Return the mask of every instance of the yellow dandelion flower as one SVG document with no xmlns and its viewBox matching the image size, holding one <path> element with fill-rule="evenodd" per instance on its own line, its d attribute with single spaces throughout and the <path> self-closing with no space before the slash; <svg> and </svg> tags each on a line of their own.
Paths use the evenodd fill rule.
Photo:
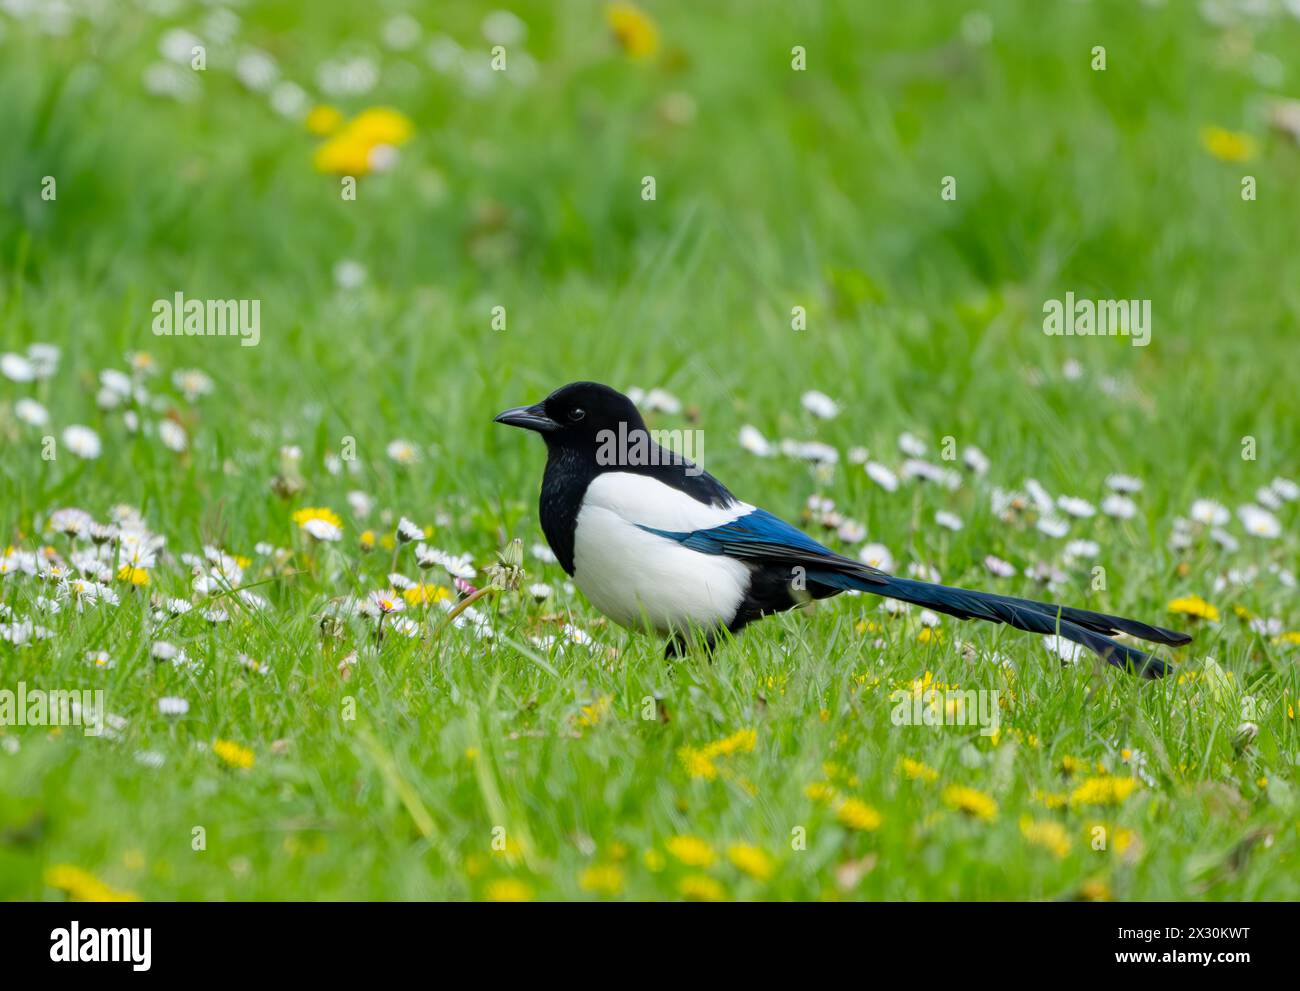
<svg viewBox="0 0 1300 991">
<path fill-rule="evenodd" d="M 577 725 L 586 728 L 594 727 L 610 712 L 612 701 L 611 696 L 601 696 L 591 704 L 582 706 L 579 713 L 575 718 Z"/>
<path fill-rule="evenodd" d="M 342 527 L 342 519 L 330 509 L 322 507 L 306 507 L 296 511 L 291 515 L 292 522 L 301 528 L 313 520 L 319 520 L 340 528 Z"/>
<path fill-rule="evenodd" d="M 701 751 L 689 746 L 683 746 L 677 753 L 689 777 L 707 780 L 714 780 L 717 776 L 717 767 L 713 760 Z"/>
<path fill-rule="evenodd" d="M 1025 815 L 1020 821 L 1020 830 L 1025 839 L 1032 844 L 1046 849 L 1059 859 L 1066 857 L 1071 849 L 1071 841 L 1065 828 L 1059 823 L 1053 820 L 1036 821 Z"/>
<path fill-rule="evenodd" d="M 735 843 L 728 847 L 727 855 L 732 864 L 745 873 L 759 880 L 766 880 L 770 878 L 774 869 L 773 862 L 766 852 L 754 845 L 745 843 Z"/>
<path fill-rule="evenodd" d="M 622 892 L 625 882 L 625 872 L 615 864 L 594 864 L 584 869 L 579 875 L 578 882 L 582 890 L 608 897 L 614 897 Z"/>
<path fill-rule="evenodd" d="M 876 830 L 881 824 L 883 820 L 881 815 L 877 810 L 856 798 L 848 798 L 842 802 L 836 812 L 836 819 L 843 825 L 851 829 L 868 832 Z"/>
<path fill-rule="evenodd" d="M 1279 645 L 1284 644 L 1294 646 L 1300 645 L 1300 631 L 1286 631 L 1276 638 L 1275 642 Z"/>
<path fill-rule="evenodd" d="M 433 604 L 448 599 L 450 595 L 449 591 L 441 586 L 426 584 L 420 584 L 403 590 L 402 595 L 407 604 L 413 606 Z"/>
<path fill-rule="evenodd" d="M 530 885 L 521 880 L 510 878 L 492 880 L 484 888 L 484 899 L 491 902 L 527 902 L 533 900 L 534 894 Z"/>
<path fill-rule="evenodd" d="M 1032 795 L 1032 800 L 1051 810 L 1059 809 L 1065 807 L 1068 803 L 1068 795 L 1060 793 L 1047 792 L 1037 788 Z"/>
<path fill-rule="evenodd" d="M 352 139 L 346 132 L 341 132 L 319 146 L 313 156 L 313 163 L 318 172 L 358 177 L 367 175 L 372 170 L 371 159 L 372 145 Z"/>
<path fill-rule="evenodd" d="M 309 132 L 318 136 L 326 136 L 337 130 L 344 120 L 343 115 L 337 108 L 327 105 L 318 105 L 309 112 L 305 119 L 305 124 Z"/>
<path fill-rule="evenodd" d="M 136 567 L 128 564 L 122 566 L 117 573 L 117 578 L 121 581 L 128 582 L 134 586 L 147 586 L 150 582 L 150 577 L 147 569 Z"/>
<path fill-rule="evenodd" d="M 1186 615 L 1190 617 L 1218 621 L 1220 617 L 1219 609 L 1196 594 L 1170 600 L 1167 606 L 1168 611 L 1177 614 Z"/>
<path fill-rule="evenodd" d="M 954 809 L 981 820 L 991 821 L 997 816 L 998 804 L 992 797 L 976 789 L 959 785 L 950 785 L 944 789 L 941 796 L 944 803 Z"/>
<path fill-rule="evenodd" d="M 661 871 L 665 868 L 666 864 L 663 854 L 654 849 L 648 849 L 644 851 L 642 859 L 646 868 L 652 872 L 657 873 Z"/>
<path fill-rule="evenodd" d="M 714 862 L 716 855 L 711 845 L 703 839 L 689 835 L 677 835 L 667 841 L 666 846 L 669 852 L 685 865 L 692 867 L 706 867 Z"/>
<path fill-rule="evenodd" d="M 1072 807 L 1116 805 L 1122 804 L 1138 786 L 1138 780 L 1133 777 L 1102 775 L 1085 779 L 1070 793 L 1069 802 Z"/>
<path fill-rule="evenodd" d="M 388 107 L 376 107 L 365 110 L 347 124 L 344 132 L 350 139 L 373 147 L 379 145 L 399 146 L 410 140 L 414 129 L 411 120 L 399 111 Z"/>
<path fill-rule="evenodd" d="M 1070 755 L 1065 755 L 1061 758 L 1060 765 L 1061 772 L 1067 776 L 1071 776 L 1088 770 L 1089 766 L 1087 761 Z"/>
<path fill-rule="evenodd" d="M 705 875 L 693 874 L 685 877 L 680 881 L 679 890 L 682 896 L 690 900 L 715 902 L 725 900 L 725 893 L 720 883 L 714 879 Z"/>
<path fill-rule="evenodd" d="M 138 895 L 131 891 L 116 889 L 106 884 L 84 869 L 68 864 L 58 864 L 47 869 L 44 875 L 45 883 L 51 887 L 64 891 L 72 901 L 93 902 L 132 902 L 140 900 Z"/>
<path fill-rule="evenodd" d="M 757 737 L 756 729 L 746 728 L 708 745 L 704 750 L 710 756 L 722 756 L 740 752 L 752 752 L 755 748 Z"/>
<path fill-rule="evenodd" d="M 820 782 L 814 782 L 805 786 L 804 793 L 806 797 L 816 802 L 828 802 L 832 800 L 836 797 L 837 793 L 836 789 L 828 783 Z"/>
<path fill-rule="evenodd" d="M 635 58 L 649 58 L 657 52 L 659 47 L 659 32 L 657 27 L 647 14 L 631 2 L 617 2 L 608 4 L 605 9 L 605 18 L 615 37 L 625 52 Z"/>
<path fill-rule="evenodd" d="M 928 783 L 936 781 L 939 775 L 938 771 L 921 761 L 906 757 L 901 757 L 898 762 L 897 771 L 909 780 L 917 780 Z"/>
<path fill-rule="evenodd" d="M 252 750 L 232 741 L 219 739 L 214 742 L 212 749 L 214 753 L 226 764 L 232 768 L 245 769 L 252 767 L 255 761 L 255 756 Z"/>
<path fill-rule="evenodd" d="M 1249 161 L 1257 155 L 1258 143 L 1252 136 L 1244 133 L 1231 131 L 1217 126 L 1208 126 L 1201 129 L 1200 137 L 1203 148 L 1214 157 L 1224 162 L 1237 163 Z"/>
<path fill-rule="evenodd" d="M 376 541 L 376 537 L 373 530 L 366 530 L 359 536 L 359 543 L 362 551 L 367 552 L 373 550 Z"/>
<path fill-rule="evenodd" d="M 1098 902 L 1111 900 L 1111 890 L 1104 880 L 1094 879 L 1085 882 L 1079 889 L 1079 897 L 1085 900 Z"/>
</svg>

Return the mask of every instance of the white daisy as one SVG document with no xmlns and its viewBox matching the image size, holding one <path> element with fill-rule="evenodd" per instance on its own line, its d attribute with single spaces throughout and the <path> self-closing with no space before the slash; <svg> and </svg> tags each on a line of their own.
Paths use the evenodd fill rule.
<svg viewBox="0 0 1300 991">
<path fill-rule="evenodd" d="M 19 420 L 31 426 L 45 426 L 49 421 L 49 415 L 45 407 L 34 399 L 24 397 L 17 400 L 14 404 L 14 413 Z"/>
<path fill-rule="evenodd" d="M 954 531 L 960 531 L 964 525 L 963 521 L 956 515 L 950 512 L 944 511 L 937 511 L 935 514 L 935 521 L 938 525 Z"/>
<path fill-rule="evenodd" d="M 839 525 L 836 532 L 838 539 L 847 543 L 856 543 L 864 539 L 866 535 L 866 527 L 858 521 L 850 519 L 845 519 Z"/>
<path fill-rule="evenodd" d="M 1300 485 L 1293 481 L 1279 476 L 1274 478 L 1270 484 L 1270 487 L 1276 496 L 1286 501 L 1293 501 L 1300 497 Z"/>
<path fill-rule="evenodd" d="M 1055 501 L 1048 491 L 1035 478 L 1026 478 L 1024 484 L 1025 490 L 1040 513 L 1051 513 L 1055 507 Z"/>
<path fill-rule="evenodd" d="M 64 446 L 78 457 L 89 460 L 98 458 L 102 450 L 100 438 L 92 429 L 83 425 L 71 425 L 63 431 L 62 438 Z"/>
<path fill-rule="evenodd" d="M 675 415 L 681 411 L 682 403 L 675 395 L 660 388 L 652 388 L 644 397 L 640 405 L 647 411 L 657 411 Z"/>
<path fill-rule="evenodd" d="M 374 508 L 374 500 L 365 491 L 354 490 L 347 493 L 347 502 L 354 515 L 359 519 L 364 519 L 368 517 Z"/>
<path fill-rule="evenodd" d="M 90 528 L 94 525 L 94 521 L 90 514 L 78 508 L 69 507 L 56 510 L 51 514 L 48 524 L 49 528 L 57 531 L 69 537 L 78 538 L 88 535 Z"/>
<path fill-rule="evenodd" d="M 1036 529 L 1048 536 L 1058 539 L 1065 537 L 1069 531 L 1069 523 L 1060 517 L 1045 516 L 1038 519 Z"/>
<path fill-rule="evenodd" d="M 1004 578 L 1013 577 L 1016 573 L 1016 569 L 1014 565 L 1000 558 L 990 554 L 985 557 L 983 561 L 984 565 L 989 572 L 995 576 Z"/>
<path fill-rule="evenodd" d="M 238 653 L 237 658 L 238 662 L 246 668 L 258 674 L 265 675 L 269 673 L 269 666 L 254 659 L 243 653 Z"/>
<path fill-rule="evenodd" d="M 803 393 L 800 400 L 803 408 L 818 418 L 830 420 L 837 416 L 839 412 L 839 405 L 826 394 L 816 390 L 810 390 Z"/>
<path fill-rule="evenodd" d="M 0 373 L 14 382 L 25 383 L 33 381 L 36 377 L 36 369 L 26 357 L 13 353 L 7 352 L 0 355 Z"/>
<path fill-rule="evenodd" d="M 922 458 L 926 453 L 927 447 L 923 441 L 911 433 L 905 431 L 899 435 L 897 442 L 899 448 L 903 453 L 911 458 Z"/>
<path fill-rule="evenodd" d="M 1209 531 L 1209 535 L 1212 540 L 1222 548 L 1230 553 L 1237 551 L 1241 545 L 1238 540 L 1224 529 L 1215 527 Z"/>
<path fill-rule="evenodd" d="M 892 572 L 895 562 L 891 553 L 885 545 L 878 543 L 867 543 L 858 552 L 858 559 L 873 568 L 886 572 Z"/>
<path fill-rule="evenodd" d="M 1068 559 L 1091 559 L 1097 557 L 1101 547 L 1094 541 L 1077 539 L 1068 542 L 1064 549 L 1064 556 Z"/>
<path fill-rule="evenodd" d="M 387 456 L 396 463 L 403 465 L 411 465 L 419 459 L 418 449 L 409 440 L 397 439 L 390 442 L 386 447 Z"/>
<path fill-rule="evenodd" d="M 1261 486 L 1256 490 L 1255 497 L 1256 503 L 1267 509 L 1274 511 L 1280 510 L 1283 505 L 1283 501 L 1273 490 L 1270 486 Z"/>
<path fill-rule="evenodd" d="M 1246 504 L 1238 508 L 1238 516 L 1247 532 L 1255 536 L 1267 539 L 1277 538 L 1281 533 L 1281 526 L 1276 516 L 1262 507 L 1250 504 Z"/>
<path fill-rule="evenodd" d="M 368 272 L 363 264 L 351 259 L 342 259 L 333 266 L 333 276 L 336 286 L 345 291 L 355 290 L 361 287 L 366 281 Z"/>
<path fill-rule="evenodd" d="M 1126 493 L 1135 493 L 1141 491 L 1144 485 L 1141 479 L 1126 474 L 1112 473 L 1105 480 L 1106 485 L 1115 492 Z"/>
<path fill-rule="evenodd" d="M 1084 653 L 1084 648 L 1080 645 L 1055 635 L 1051 635 L 1043 638 L 1044 645 L 1049 652 L 1054 652 L 1065 664 L 1075 664 Z"/>
<path fill-rule="evenodd" d="M 1117 493 L 1108 494 L 1102 501 L 1101 509 L 1104 514 L 1111 517 L 1121 519 L 1131 519 L 1137 515 L 1137 505 L 1131 498 Z"/>
<path fill-rule="evenodd" d="M 893 471 L 878 462 L 868 461 L 864 467 L 865 472 L 877 485 L 889 492 L 895 492 L 899 486 L 899 480 Z"/>
<path fill-rule="evenodd" d="M 839 459 L 838 451 L 830 445 L 817 441 L 799 441 L 791 439 L 783 439 L 780 444 L 781 453 L 785 456 L 822 464 L 836 464 Z"/>
<path fill-rule="evenodd" d="M 187 400 L 192 403 L 213 391 L 214 385 L 212 379 L 205 373 L 196 369 L 181 369 L 174 372 L 172 378 L 173 385 L 180 390 Z"/>
<path fill-rule="evenodd" d="M 1068 515 L 1078 518 L 1085 518 L 1093 516 L 1097 509 L 1090 503 L 1078 497 L 1060 496 L 1057 500 L 1057 506 Z"/>
<path fill-rule="evenodd" d="M 847 453 L 847 459 L 849 463 L 857 465 L 866 463 L 869 459 L 869 452 L 866 447 L 858 446 L 853 446 Z"/>
<path fill-rule="evenodd" d="M 159 698 L 157 704 L 158 710 L 161 715 L 174 717 L 186 715 L 189 711 L 190 706 L 186 699 L 178 697 L 166 696 Z"/>
<path fill-rule="evenodd" d="M 969 445 L 963 450 L 962 460 L 965 467 L 977 475 L 985 475 L 990 468 L 991 462 L 981 449 L 973 445 Z"/>
<path fill-rule="evenodd" d="M 314 540 L 326 542 L 332 542 L 340 540 L 342 536 L 342 531 L 340 527 L 329 521 L 317 518 L 306 521 L 301 528 Z"/>
<path fill-rule="evenodd" d="M 549 584 L 541 583 L 530 584 L 527 588 L 527 593 L 535 600 L 540 602 L 550 597 L 553 593 L 553 589 Z"/>
<path fill-rule="evenodd" d="M 44 343 L 34 343 L 27 349 L 27 357 L 38 379 L 49 379 L 56 373 L 60 359 L 61 352 L 57 346 Z"/>
<path fill-rule="evenodd" d="M 401 544 L 423 539 L 424 535 L 424 529 L 405 517 L 401 517 L 396 528 L 396 535 L 397 539 Z"/>
<path fill-rule="evenodd" d="M 961 475 L 954 470 L 940 466 L 924 460 L 914 458 L 905 460 L 900 467 L 899 474 L 902 479 L 908 481 L 917 478 L 936 483 L 950 490 L 955 490 L 961 487 L 962 481 Z"/>
<path fill-rule="evenodd" d="M 741 427 L 739 434 L 739 444 L 745 451 L 760 457 L 770 457 L 774 452 L 773 446 L 756 427 L 746 424 Z"/>
<path fill-rule="evenodd" d="M 185 429 L 173 420 L 165 418 L 159 422 L 158 431 L 160 440 L 167 449 L 177 453 L 185 451 L 188 445 L 188 439 Z"/>
<path fill-rule="evenodd" d="M 1189 515 L 1192 521 L 1209 526 L 1223 526 L 1230 520 L 1230 514 L 1227 508 L 1213 500 L 1205 499 L 1197 499 L 1192 504 Z"/>
<path fill-rule="evenodd" d="M 367 595 L 366 604 L 373 613 L 386 615 L 402 611 L 405 607 L 405 602 L 400 593 L 393 589 L 372 591 Z"/>
<path fill-rule="evenodd" d="M 542 563 L 551 564 L 557 563 L 558 559 L 548 545 L 539 542 L 533 544 L 530 548 L 530 555 Z"/>
</svg>

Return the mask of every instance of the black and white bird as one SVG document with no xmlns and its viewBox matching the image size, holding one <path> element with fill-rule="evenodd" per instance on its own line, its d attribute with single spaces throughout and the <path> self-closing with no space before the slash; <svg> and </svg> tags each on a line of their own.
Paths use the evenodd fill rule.
<svg viewBox="0 0 1300 991">
<path fill-rule="evenodd" d="M 1088 648 L 1112 665 L 1153 678 L 1167 673 L 1166 663 L 1110 638 L 1120 632 L 1157 644 L 1184 645 L 1192 639 L 1185 634 L 1108 614 L 894 576 L 836 553 L 770 513 L 738 499 L 716 479 L 676 453 L 655 444 L 632 400 L 611 388 L 594 382 L 576 382 L 558 389 L 540 403 L 504 410 L 495 421 L 540 433 L 549 452 L 540 495 L 540 520 L 548 543 L 564 569 L 600 613 L 626 628 L 654 630 L 669 638 L 669 653 L 681 653 L 693 633 L 703 634 L 710 648 L 723 629 L 734 633 L 760 617 L 852 589 L 892 598 L 963 619 L 982 619 L 1038 634 L 1059 636 Z"/>
</svg>

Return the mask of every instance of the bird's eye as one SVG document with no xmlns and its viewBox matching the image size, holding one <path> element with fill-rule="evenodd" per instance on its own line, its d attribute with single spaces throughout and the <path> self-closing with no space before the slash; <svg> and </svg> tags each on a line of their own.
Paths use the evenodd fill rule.
<svg viewBox="0 0 1300 991">
<path fill-rule="evenodd" d="M 575 407 L 569 411 L 567 415 L 569 420 L 575 423 L 582 420 L 585 416 L 585 411 L 581 408 Z"/>
</svg>

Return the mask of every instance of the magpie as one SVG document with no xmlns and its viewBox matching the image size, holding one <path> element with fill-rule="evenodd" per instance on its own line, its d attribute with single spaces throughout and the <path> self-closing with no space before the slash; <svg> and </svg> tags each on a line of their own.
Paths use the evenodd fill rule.
<svg viewBox="0 0 1300 991">
<path fill-rule="evenodd" d="M 679 454 L 655 443 L 633 401 L 607 385 L 585 381 L 565 385 L 537 404 L 504 410 L 494 421 L 540 433 L 548 453 L 539 499 L 540 520 L 547 542 L 567 574 L 601 613 L 626 628 L 655 631 L 668 638 L 668 655 L 684 653 L 689 633 L 700 632 L 710 650 L 723 630 L 734 633 L 761 617 L 853 589 L 899 600 L 962 619 L 979 619 L 1038 634 L 1057 635 L 1087 648 L 1112 665 L 1152 679 L 1168 672 L 1166 663 L 1108 636 L 1123 632 L 1145 641 L 1176 646 L 1192 642 L 1188 635 L 1133 620 L 1092 611 L 895 576 L 832 551 L 773 514 L 737 499 L 722 483 Z"/>
</svg>

